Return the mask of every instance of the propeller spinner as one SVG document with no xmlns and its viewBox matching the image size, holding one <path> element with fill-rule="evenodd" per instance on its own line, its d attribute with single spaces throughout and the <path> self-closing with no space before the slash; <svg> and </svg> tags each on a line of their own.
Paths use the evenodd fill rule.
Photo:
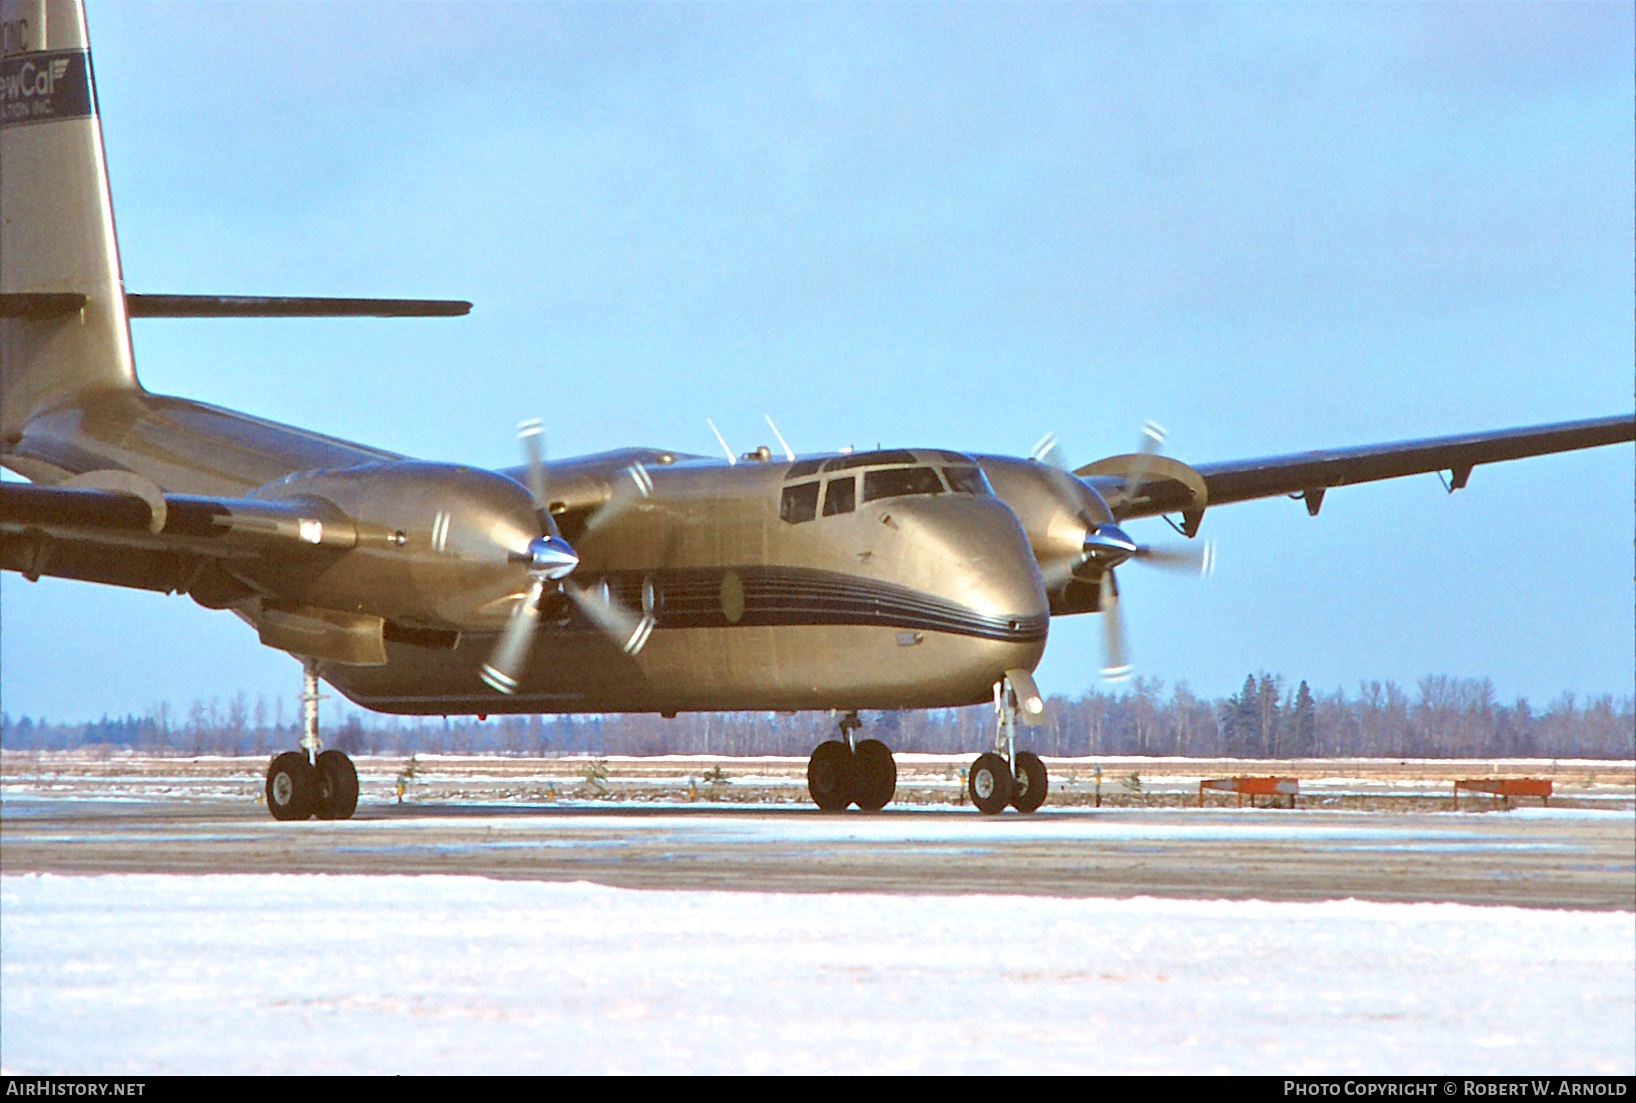
<svg viewBox="0 0 1636 1103">
<path fill-rule="evenodd" d="M 527 462 L 528 484 L 541 534 L 530 541 L 526 552 L 513 558 L 525 563 L 533 582 L 515 609 L 488 660 L 480 670 L 480 678 L 493 689 L 509 695 L 515 692 L 532 646 L 542 600 L 553 589 L 568 597 L 595 627 L 629 654 L 636 655 L 645 645 L 655 625 L 650 584 L 644 587 L 644 612 L 638 615 L 614 597 L 606 580 L 592 587 L 580 587 L 569 578 L 581 562 L 575 549 L 563 538 L 549 507 L 547 472 L 544 461 L 543 426 L 537 418 L 519 424 L 518 435 Z M 584 531 L 589 532 L 607 523 L 634 500 L 630 494 L 615 493 L 587 522 Z M 639 463 L 629 470 L 636 495 L 644 499 L 652 493 L 652 479 Z"/>
</svg>

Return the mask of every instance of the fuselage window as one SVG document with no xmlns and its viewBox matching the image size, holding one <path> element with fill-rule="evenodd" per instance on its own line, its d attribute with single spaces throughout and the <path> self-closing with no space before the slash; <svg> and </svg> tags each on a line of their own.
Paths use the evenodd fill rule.
<svg viewBox="0 0 1636 1103">
<path fill-rule="evenodd" d="M 946 466 L 943 471 L 952 492 L 978 496 L 988 496 L 993 492 L 980 468 L 974 465 Z"/>
<path fill-rule="evenodd" d="M 828 481 L 823 511 L 825 516 L 851 512 L 855 509 L 856 481 L 855 475 L 842 478 L 833 478 Z"/>
<path fill-rule="evenodd" d="M 787 487 L 782 491 L 780 514 L 781 519 L 787 523 L 795 524 L 813 520 L 816 515 L 820 483 L 814 481 Z"/>
<path fill-rule="evenodd" d="M 941 494 L 945 489 L 935 470 L 929 466 L 912 468 L 892 469 L 866 472 L 864 476 L 863 500 L 867 502 L 892 497 Z"/>
</svg>

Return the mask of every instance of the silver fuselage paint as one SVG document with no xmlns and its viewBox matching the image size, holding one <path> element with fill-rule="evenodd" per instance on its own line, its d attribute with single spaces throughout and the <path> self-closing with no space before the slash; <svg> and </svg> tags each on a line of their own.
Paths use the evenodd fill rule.
<svg viewBox="0 0 1636 1103">
<path fill-rule="evenodd" d="M 631 657 L 559 602 L 548 606 L 517 692 L 500 696 L 479 681 L 479 669 L 530 578 L 518 557 L 537 533 L 531 498 L 516 477 L 476 468 L 423 462 L 183 400 L 123 389 L 34 419 L 5 459 L 46 482 L 109 467 L 136 472 L 169 492 L 301 500 L 317 518 L 355 526 L 357 544 L 324 557 L 248 562 L 229 569 L 234 589 L 209 601 L 254 621 L 263 608 L 306 607 L 380 616 L 402 631 L 387 639 L 387 664 L 363 668 L 326 662 L 323 675 L 356 702 L 385 712 L 422 713 L 942 707 L 984 701 L 1005 670 L 1037 666 L 1045 645 L 1049 609 L 1028 533 L 1000 497 L 949 493 L 859 503 L 853 512 L 791 524 L 778 516 L 789 463 L 714 461 L 643 449 L 552 463 L 552 498 L 569 527 L 616 494 L 632 463 L 645 459 L 650 495 L 611 524 L 576 539 L 579 585 L 609 583 L 640 603 L 642 591 L 683 595 L 687 609 L 662 609 L 648 645 Z"/>
</svg>

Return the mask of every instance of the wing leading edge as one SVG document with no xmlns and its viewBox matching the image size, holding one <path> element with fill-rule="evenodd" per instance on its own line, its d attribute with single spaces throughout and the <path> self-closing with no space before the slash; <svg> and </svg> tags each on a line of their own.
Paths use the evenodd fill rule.
<svg viewBox="0 0 1636 1103">
<path fill-rule="evenodd" d="M 1088 465 L 1074 472 L 1103 491 L 1119 520 L 1177 512 L 1201 516 L 1203 508 L 1260 498 L 1287 496 L 1304 497 L 1309 512 L 1316 513 L 1324 492 L 1330 488 L 1431 472 L 1447 472 L 1450 489 L 1463 488 L 1473 466 L 1636 440 L 1636 414 L 1339 449 L 1326 449 L 1265 458 L 1191 466 L 1203 485 L 1202 501 L 1197 482 L 1168 473 L 1164 465 L 1151 464 L 1137 486 L 1129 486 L 1113 472 L 1124 456 Z"/>
</svg>

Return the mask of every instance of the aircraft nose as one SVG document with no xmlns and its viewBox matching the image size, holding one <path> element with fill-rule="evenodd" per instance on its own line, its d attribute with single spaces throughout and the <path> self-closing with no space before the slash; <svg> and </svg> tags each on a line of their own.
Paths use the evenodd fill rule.
<svg viewBox="0 0 1636 1103">
<path fill-rule="evenodd" d="M 985 699 L 1008 669 L 1033 670 L 1043 655 L 1050 622 L 1049 603 L 1031 547 L 1014 513 L 998 499 L 952 497 L 941 500 L 916 500 L 901 518 L 906 536 L 908 574 L 921 576 L 918 587 L 946 601 L 951 610 L 959 609 L 960 625 L 945 640 L 939 655 L 939 675 L 971 701 Z"/>
<path fill-rule="evenodd" d="M 939 500 L 920 499 L 891 503 L 882 512 L 887 527 L 898 526 L 904 536 L 902 568 L 911 584 L 1007 627 L 1008 634 L 1042 639 L 1049 616 L 1049 604 L 1032 550 L 1014 514 L 998 499 L 950 497 Z"/>
</svg>

